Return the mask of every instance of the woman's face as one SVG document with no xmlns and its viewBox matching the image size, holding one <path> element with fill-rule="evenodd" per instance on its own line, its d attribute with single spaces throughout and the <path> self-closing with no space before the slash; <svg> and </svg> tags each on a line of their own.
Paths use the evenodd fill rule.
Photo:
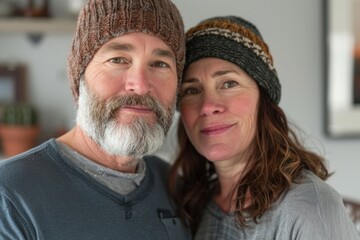
<svg viewBox="0 0 360 240">
<path fill-rule="evenodd" d="M 215 58 L 205 58 L 194 62 L 187 68 L 180 89 L 180 106 L 181 118 L 188 136 L 190 140 L 199 153 L 211 161 L 222 161 L 226 160 L 235 161 L 239 161 L 247 157 L 256 132 L 256 124 L 259 95 L 259 90 L 255 81 L 238 66 L 227 61 Z"/>
</svg>

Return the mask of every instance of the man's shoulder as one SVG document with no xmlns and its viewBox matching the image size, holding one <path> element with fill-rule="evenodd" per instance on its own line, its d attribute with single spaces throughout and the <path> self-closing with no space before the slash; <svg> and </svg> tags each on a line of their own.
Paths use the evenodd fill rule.
<svg viewBox="0 0 360 240">
<path fill-rule="evenodd" d="M 162 159 L 155 156 L 148 156 L 144 158 L 146 165 L 154 175 L 161 179 L 162 182 L 166 181 L 168 177 L 170 168 L 170 164 Z"/>
<path fill-rule="evenodd" d="M 169 171 L 170 167 L 170 164 L 162 159 L 156 156 L 148 156 L 144 158 L 144 159 L 146 163 L 147 167 L 149 167 L 155 171 L 165 171 L 165 172 Z"/>
<path fill-rule="evenodd" d="M 9 180 L 14 181 L 14 178 L 20 178 L 27 175 L 31 175 L 35 171 L 41 171 L 40 167 L 47 163 L 48 159 L 46 156 L 48 155 L 47 150 L 49 146 L 49 141 L 39 145 L 25 152 L 7 159 L 0 161 L 0 183 Z"/>
</svg>

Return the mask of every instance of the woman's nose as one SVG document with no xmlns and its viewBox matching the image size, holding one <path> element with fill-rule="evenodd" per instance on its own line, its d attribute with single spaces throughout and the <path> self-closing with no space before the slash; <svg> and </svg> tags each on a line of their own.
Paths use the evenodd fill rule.
<svg viewBox="0 0 360 240">
<path fill-rule="evenodd" d="M 214 95 L 205 94 L 203 99 L 202 100 L 201 104 L 200 115 L 206 117 L 204 116 L 209 116 L 222 113 L 225 109 L 225 106 L 219 97 Z"/>
</svg>

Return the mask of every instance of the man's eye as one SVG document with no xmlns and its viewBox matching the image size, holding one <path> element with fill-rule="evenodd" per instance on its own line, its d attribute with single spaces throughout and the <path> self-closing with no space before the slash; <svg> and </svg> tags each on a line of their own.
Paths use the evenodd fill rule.
<svg viewBox="0 0 360 240">
<path fill-rule="evenodd" d="M 117 58 L 113 58 L 108 61 L 115 64 L 119 64 L 126 63 L 126 60 L 125 59 L 120 57 L 115 57 Z"/>
<path fill-rule="evenodd" d="M 169 66 L 170 65 L 166 63 L 161 61 L 156 61 L 158 62 L 153 63 L 153 66 L 161 68 L 168 68 Z"/>
<path fill-rule="evenodd" d="M 224 83 L 223 86 L 225 89 L 234 87 L 238 85 L 239 84 L 235 81 L 228 81 Z"/>
</svg>

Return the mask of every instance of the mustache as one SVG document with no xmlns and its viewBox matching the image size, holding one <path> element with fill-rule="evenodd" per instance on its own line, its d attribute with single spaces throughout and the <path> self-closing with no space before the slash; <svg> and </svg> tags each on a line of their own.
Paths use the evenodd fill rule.
<svg viewBox="0 0 360 240">
<path fill-rule="evenodd" d="M 142 106 L 148 108 L 153 111 L 154 111 L 156 115 L 158 118 L 162 118 L 163 115 L 166 114 L 166 111 L 158 101 L 151 96 L 149 95 L 141 95 L 133 94 L 131 95 L 127 95 L 118 97 L 114 97 L 110 99 L 107 103 L 107 109 L 109 110 L 109 114 L 110 114 L 112 118 L 116 113 L 118 109 L 120 109 L 124 107 L 133 106 Z"/>
<path fill-rule="evenodd" d="M 172 118 L 172 115 L 174 107 L 174 103 L 166 109 L 162 106 L 160 102 L 153 97 L 149 95 L 144 95 L 130 94 L 132 95 L 115 96 L 105 101 L 98 98 L 92 103 L 97 106 L 96 109 L 101 109 L 103 110 L 94 114 L 98 115 L 94 118 L 102 119 L 104 122 L 108 122 L 115 117 L 116 114 L 119 109 L 130 106 L 142 106 L 148 108 L 154 112 L 160 125 L 164 126 L 168 125 L 169 118 Z"/>
</svg>

